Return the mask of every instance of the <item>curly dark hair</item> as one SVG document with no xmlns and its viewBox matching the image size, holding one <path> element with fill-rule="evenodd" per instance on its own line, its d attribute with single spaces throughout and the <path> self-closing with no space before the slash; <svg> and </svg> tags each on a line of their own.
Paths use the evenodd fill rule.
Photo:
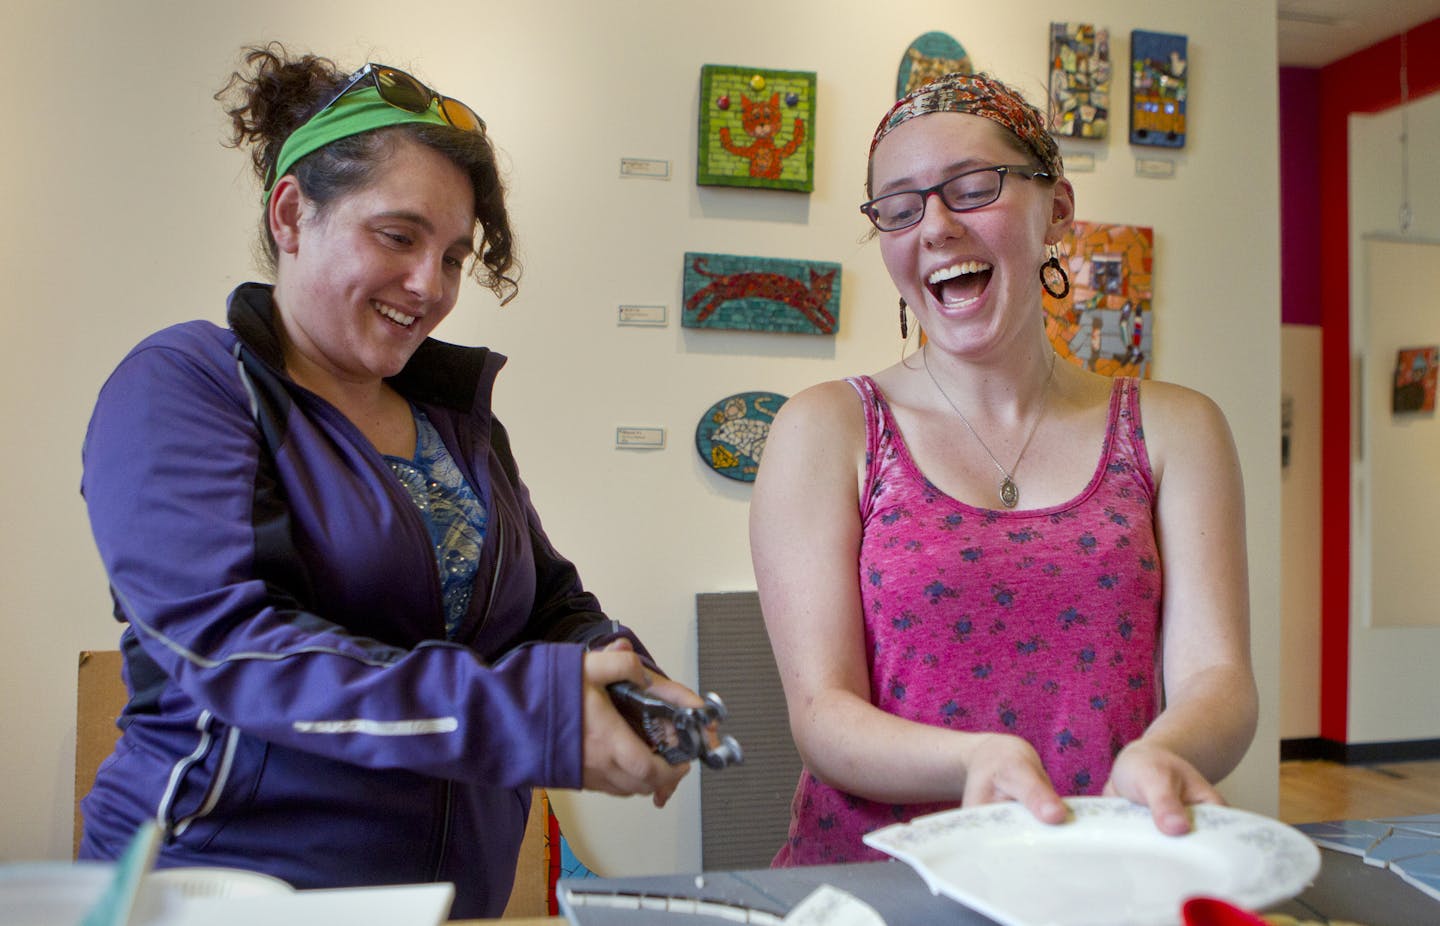
<svg viewBox="0 0 1440 926">
<path fill-rule="evenodd" d="M 369 184 L 378 165 L 390 155 L 398 139 L 405 137 L 435 150 L 461 169 L 470 179 L 474 194 L 474 209 L 481 232 L 476 243 L 470 275 L 507 303 L 518 290 L 519 264 L 517 260 L 494 149 L 487 136 L 442 125 L 415 123 L 370 131 L 335 141 L 299 160 L 291 169 L 306 197 L 316 204 L 322 213 L 334 200 Z M 283 144 L 292 133 L 329 103 L 350 76 L 331 60 L 311 54 L 292 56 L 280 42 L 243 48 L 243 68 L 234 72 L 214 98 L 223 104 L 233 127 L 228 147 L 249 147 L 253 167 L 262 187 L 268 184 Z M 262 255 L 270 271 L 275 271 L 278 249 L 263 214 L 261 224 Z"/>
</svg>

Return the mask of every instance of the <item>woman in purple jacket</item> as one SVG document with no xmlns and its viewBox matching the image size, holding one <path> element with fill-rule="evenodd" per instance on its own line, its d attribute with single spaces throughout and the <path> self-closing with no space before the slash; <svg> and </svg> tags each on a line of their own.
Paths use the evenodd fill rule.
<svg viewBox="0 0 1440 926">
<path fill-rule="evenodd" d="M 431 340 L 468 274 L 507 300 L 518 276 L 495 154 L 478 115 L 394 68 L 371 64 L 348 76 L 323 57 L 291 57 L 274 45 L 246 50 L 245 65 L 219 94 L 264 186 L 264 242 L 276 283 L 240 285 L 229 298 L 226 329 L 198 320 L 160 331 L 129 352 L 100 393 L 86 438 L 82 488 L 120 622 L 131 699 L 119 722 L 123 733 L 84 802 L 83 858 L 115 858 L 144 821 L 157 821 L 166 832 L 158 864 L 235 866 L 273 874 L 301 888 L 452 880 L 456 917 L 497 916 L 506 905 L 534 785 L 648 795 L 663 806 L 688 767 L 669 765 L 627 726 L 606 695 L 607 684 L 628 679 L 671 701 L 699 702 L 687 688 L 648 671 L 638 641 L 609 619 L 547 539 L 489 402 L 502 355 Z"/>
</svg>

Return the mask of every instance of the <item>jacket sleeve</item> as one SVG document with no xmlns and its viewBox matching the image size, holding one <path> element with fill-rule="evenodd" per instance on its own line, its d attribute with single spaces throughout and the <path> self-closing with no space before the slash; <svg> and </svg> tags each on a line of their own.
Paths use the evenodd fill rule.
<svg viewBox="0 0 1440 926">
<path fill-rule="evenodd" d="M 174 339 L 140 345 L 103 386 L 86 435 L 82 491 L 118 610 L 165 679 L 146 701 L 178 723 L 225 723 L 261 739 L 365 767 L 404 769 L 437 777 L 506 786 L 580 787 L 582 646 L 570 641 L 527 647 L 487 664 L 469 648 L 439 640 L 404 647 L 357 635 L 305 607 L 305 565 L 257 563 L 257 534 L 288 530 L 284 503 L 256 501 L 277 496 L 261 463 L 264 446 L 240 378 L 221 347 Z M 566 631 L 554 640 L 584 640 Z"/>
</svg>

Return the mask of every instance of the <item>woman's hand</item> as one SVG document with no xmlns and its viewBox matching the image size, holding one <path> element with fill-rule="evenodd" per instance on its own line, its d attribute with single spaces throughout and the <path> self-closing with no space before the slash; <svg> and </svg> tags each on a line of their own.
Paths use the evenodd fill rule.
<svg viewBox="0 0 1440 926">
<path fill-rule="evenodd" d="M 1067 810 L 1053 786 L 1035 749 L 1022 738 L 1004 734 L 974 734 L 975 740 L 966 761 L 966 777 L 962 805 L 969 806 L 1013 800 L 1023 804 L 1041 823 L 1056 824 L 1065 821 Z"/>
<path fill-rule="evenodd" d="M 1191 822 L 1185 806 L 1197 803 L 1224 804 L 1225 800 L 1194 766 L 1177 754 L 1160 746 L 1147 743 L 1142 739 L 1129 743 L 1117 756 L 1103 793 L 1108 796 L 1118 796 L 1149 807 L 1157 829 L 1168 835 L 1183 835 L 1191 830 Z"/>
<path fill-rule="evenodd" d="M 649 673 L 626 639 L 611 642 L 602 650 L 586 653 L 584 657 L 583 735 L 583 788 L 622 796 L 650 794 L 656 807 L 663 807 L 689 769 L 689 763 L 673 766 L 656 754 L 648 743 L 635 733 L 613 705 L 606 686 L 616 682 L 628 681 L 658 697 L 680 704 L 699 706 L 704 703 L 694 692 L 674 681 Z"/>
</svg>

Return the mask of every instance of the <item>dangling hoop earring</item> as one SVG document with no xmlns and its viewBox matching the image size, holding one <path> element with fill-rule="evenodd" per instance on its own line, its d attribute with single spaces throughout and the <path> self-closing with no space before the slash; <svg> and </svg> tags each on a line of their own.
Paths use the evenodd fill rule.
<svg viewBox="0 0 1440 926">
<path fill-rule="evenodd" d="M 899 300 L 899 315 L 900 329 L 902 340 L 908 340 L 907 304 L 902 296 Z"/>
<path fill-rule="evenodd" d="M 1046 292 L 1056 299 L 1062 299 L 1070 293 L 1070 282 L 1067 273 L 1058 258 L 1057 250 L 1053 244 L 1051 250 L 1051 255 L 1042 265 L 1040 269 L 1040 277 L 1042 285 Z"/>
</svg>

